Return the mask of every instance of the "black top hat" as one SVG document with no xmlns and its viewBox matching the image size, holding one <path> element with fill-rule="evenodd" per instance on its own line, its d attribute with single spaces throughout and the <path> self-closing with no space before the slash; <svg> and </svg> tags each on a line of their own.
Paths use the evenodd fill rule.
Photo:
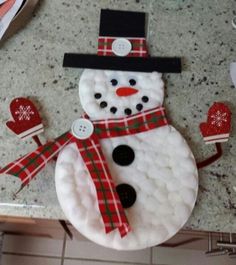
<svg viewBox="0 0 236 265">
<path fill-rule="evenodd" d="M 173 73 L 181 73 L 181 58 L 153 57 L 149 57 L 146 44 L 145 31 L 145 13 L 141 12 L 119 11 L 115 10 L 101 9 L 100 23 L 97 55 L 66 53 L 64 56 L 63 66 L 67 67 L 114 70 L 131 71 L 148 72 L 157 71 L 162 73 L 166 72 Z"/>
</svg>

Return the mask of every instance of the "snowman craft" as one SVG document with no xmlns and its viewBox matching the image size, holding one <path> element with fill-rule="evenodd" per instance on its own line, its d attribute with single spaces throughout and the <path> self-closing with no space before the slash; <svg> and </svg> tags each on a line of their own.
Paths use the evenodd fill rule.
<svg viewBox="0 0 236 265">
<path fill-rule="evenodd" d="M 56 139 L 41 146 L 35 151 L 11 163 L 0 170 L 0 174 L 9 174 L 20 178 L 24 186 L 50 161 L 59 153 L 56 164 L 55 177 L 57 197 L 67 218 L 81 234 L 100 245 L 121 250 L 132 250 L 146 248 L 163 243 L 179 231 L 187 221 L 194 207 L 198 189 L 198 174 L 196 162 L 190 149 L 181 134 L 167 122 L 163 105 L 164 93 L 164 84 L 160 74 L 165 72 L 174 73 L 181 72 L 180 58 L 148 57 L 145 36 L 145 13 L 136 12 L 103 10 L 101 12 L 97 55 L 65 54 L 63 66 L 68 67 L 86 68 L 82 74 L 79 84 L 79 97 L 85 113 L 80 119 L 74 121 L 70 130 Z M 206 142 L 222 142 L 228 139 L 230 127 L 230 111 L 223 103 L 215 103 L 210 109 L 208 123 L 202 123 L 200 128 Z M 11 109 L 14 113 L 13 118 L 18 119 L 15 109 L 28 110 L 32 107 L 34 118 L 29 124 L 29 119 L 8 122 L 7 126 L 21 137 L 31 136 L 35 137 L 37 130 L 42 130 L 41 120 L 33 106 L 27 100 L 20 98 L 12 102 Z M 217 143 L 217 154 L 198 164 L 198 168 L 208 165 L 220 157 L 222 148 Z M 219 123 L 219 117 L 223 122 Z"/>
<path fill-rule="evenodd" d="M 94 156 L 93 162 L 82 157 L 84 150 L 80 153 L 76 144 L 67 145 L 58 156 L 55 175 L 57 195 L 62 208 L 70 222 L 85 236 L 97 243 L 107 247 L 126 250 L 145 248 L 159 244 L 170 238 L 185 224 L 189 217 L 196 201 L 198 186 L 198 173 L 193 155 L 183 137 L 167 122 L 163 106 L 164 90 L 164 84 L 159 71 L 178 72 L 182 69 L 178 58 L 150 58 L 147 51 L 144 31 L 146 14 L 142 13 L 102 10 L 98 43 L 98 55 L 65 54 L 64 67 L 75 67 L 88 68 L 82 73 L 79 84 L 79 96 L 84 111 L 95 124 L 101 123 L 107 131 L 105 137 L 97 141 L 86 145 L 93 150 L 88 154 Z M 112 193 L 108 197 L 108 202 L 98 204 L 91 171 L 104 175 L 100 181 L 106 181 L 106 174 L 103 167 L 102 159 L 105 159 L 114 183 L 120 202 L 109 204 L 109 200 L 118 200 Z M 92 134 L 93 126 L 90 121 L 78 119 L 72 126 L 72 132 L 75 136 L 86 138 Z M 104 233 L 104 225 L 99 208 L 109 207 L 111 216 L 116 207 L 120 207 L 120 203 L 124 209 L 119 216 L 114 216 L 115 227 L 119 228 L 112 230 L 109 214 L 105 219 L 107 233 Z M 99 182 L 97 192 L 102 192 Z M 120 229 L 120 222 L 125 223 Z"/>
</svg>

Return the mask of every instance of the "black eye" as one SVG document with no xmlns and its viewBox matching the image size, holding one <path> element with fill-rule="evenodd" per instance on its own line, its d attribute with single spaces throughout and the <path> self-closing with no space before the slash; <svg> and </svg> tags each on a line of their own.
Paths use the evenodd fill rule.
<svg viewBox="0 0 236 265">
<path fill-rule="evenodd" d="M 130 79 L 129 82 L 131 86 L 137 85 L 136 84 L 136 80 L 134 79 Z"/>
<path fill-rule="evenodd" d="M 118 83 L 119 82 L 115 79 L 111 79 L 111 81 L 110 81 L 112 85 L 112 86 L 116 86 Z"/>
<path fill-rule="evenodd" d="M 94 96 L 96 99 L 100 99 L 102 97 L 101 93 L 95 93 Z"/>
</svg>

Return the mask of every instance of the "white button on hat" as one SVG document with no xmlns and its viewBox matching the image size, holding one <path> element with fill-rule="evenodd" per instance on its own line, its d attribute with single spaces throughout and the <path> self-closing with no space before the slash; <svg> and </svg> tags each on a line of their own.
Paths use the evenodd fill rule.
<svg viewBox="0 0 236 265">
<path fill-rule="evenodd" d="M 112 46 L 112 50 L 115 55 L 120 56 L 127 56 L 130 52 L 132 48 L 131 42 L 128 40 L 124 38 L 117 38 L 117 39 L 113 41 Z"/>
<path fill-rule="evenodd" d="M 87 139 L 93 134 L 94 128 L 94 127 L 91 121 L 87 119 L 80 118 L 80 119 L 75 120 L 72 125 L 71 130 L 72 133 L 75 138 L 82 140 Z"/>
</svg>

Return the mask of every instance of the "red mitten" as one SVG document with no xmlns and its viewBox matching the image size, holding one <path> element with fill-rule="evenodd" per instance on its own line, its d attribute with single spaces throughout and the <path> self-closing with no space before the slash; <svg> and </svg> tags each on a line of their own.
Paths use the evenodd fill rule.
<svg viewBox="0 0 236 265">
<path fill-rule="evenodd" d="M 10 107 L 10 111 L 12 115 L 13 119 L 13 121 L 11 120 L 6 123 L 7 127 L 11 130 L 19 137 L 23 139 L 30 137 L 31 137 L 40 133 L 43 132 L 43 126 L 41 118 L 35 106 L 29 99 L 23 98 L 16 98 L 11 102 Z"/>
<path fill-rule="evenodd" d="M 201 123 L 200 125 L 200 129 L 205 142 L 207 144 L 219 142 L 225 142 L 228 140 L 231 126 L 231 112 L 229 108 L 224 104 L 219 102 L 215 102 L 210 108 L 208 112 L 207 122 L 205 123 Z"/>
</svg>

